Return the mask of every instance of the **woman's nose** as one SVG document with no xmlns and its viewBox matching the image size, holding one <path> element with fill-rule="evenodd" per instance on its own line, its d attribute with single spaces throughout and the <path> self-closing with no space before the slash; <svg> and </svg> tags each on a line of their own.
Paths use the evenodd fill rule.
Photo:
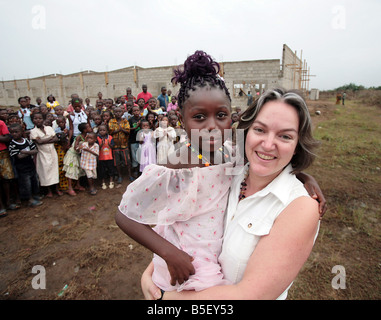
<svg viewBox="0 0 381 320">
<path fill-rule="evenodd" d="M 262 145 L 265 151 L 273 150 L 274 149 L 275 135 L 270 133 L 263 137 Z"/>
</svg>

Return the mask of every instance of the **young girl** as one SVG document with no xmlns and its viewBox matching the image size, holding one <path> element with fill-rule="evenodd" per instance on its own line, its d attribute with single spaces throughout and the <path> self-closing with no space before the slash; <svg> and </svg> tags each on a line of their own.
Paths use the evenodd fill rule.
<svg viewBox="0 0 381 320">
<path fill-rule="evenodd" d="M 168 154 L 174 152 L 174 142 L 176 139 L 176 132 L 173 127 L 169 126 L 169 122 L 167 117 L 163 117 L 162 121 L 159 122 L 159 126 L 154 132 L 154 138 L 158 139 L 157 148 L 157 164 L 166 164 L 167 160 Z"/>
<path fill-rule="evenodd" d="M 184 62 L 184 71 L 176 70 L 174 80 L 181 84 L 178 97 L 179 105 L 183 115 L 185 128 L 190 141 L 178 150 L 179 164 L 169 164 L 165 166 L 148 165 L 139 179 L 129 185 L 119 206 L 116 221 L 120 228 L 131 237 L 155 253 L 153 260 L 154 268 L 152 279 L 157 286 L 163 290 L 201 290 L 211 286 L 227 284 L 217 260 L 221 250 L 223 233 L 224 215 L 232 179 L 231 174 L 233 165 L 221 150 L 221 146 L 225 140 L 224 131 L 230 129 L 231 119 L 230 120 L 231 105 L 230 96 L 223 80 L 218 76 L 219 66 L 212 58 L 202 51 L 197 52 Z M 209 134 L 217 130 L 220 134 L 214 137 Z M 155 232 L 149 227 L 156 223 Z M 209 157 L 204 157 L 207 152 Z"/>
<path fill-rule="evenodd" d="M 106 125 L 102 124 L 98 128 L 98 132 L 97 141 L 99 145 L 99 175 L 102 180 L 102 189 L 107 189 L 106 178 L 109 178 L 109 188 L 112 189 L 114 188 L 113 178 L 116 172 L 114 165 L 112 147 L 114 146 L 114 142 L 112 136 L 108 134 L 108 130 Z"/>
<path fill-rule="evenodd" d="M 146 120 L 141 120 L 140 123 L 141 129 L 137 135 L 137 140 L 141 144 L 137 152 L 137 157 L 140 162 L 140 172 L 144 172 L 143 171 L 145 167 L 151 164 L 156 164 L 156 143 L 153 137 L 153 132 L 150 128 L 150 123 Z"/>
<path fill-rule="evenodd" d="M 68 179 L 68 194 L 72 196 L 76 196 L 76 192 L 74 190 L 73 180 L 77 181 L 80 177 L 85 175 L 85 172 L 80 167 L 80 155 L 79 151 L 80 149 L 80 145 L 85 142 L 85 138 L 87 133 L 92 132 L 90 125 L 87 123 L 81 123 L 77 126 L 80 133 L 75 139 L 72 144 L 69 150 L 67 151 L 63 161 L 64 166 L 62 170 L 66 172 L 65 175 Z M 78 184 L 77 190 L 83 191 L 86 189 Z"/>
<path fill-rule="evenodd" d="M 88 181 L 90 189 L 90 195 L 96 195 L 97 191 L 94 186 L 94 180 L 97 179 L 97 158 L 99 154 L 99 146 L 96 142 L 97 138 L 97 134 L 91 131 L 86 134 L 86 141 L 79 146 L 80 151 L 81 155 L 80 167 L 85 171 Z"/>
<path fill-rule="evenodd" d="M 105 110 L 104 112 L 103 110 L 101 117 L 102 115 L 102 124 L 104 124 L 108 126 L 108 124 L 111 118 L 112 118 L 112 114 L 111 110 Z"/>
<path fill-rule="evenodd" d="M 55 109 L 59 104 L 58 100 L 57 102 L 54 96 L 53 95 L 49 95 L 47 98 L 47 102 L 46 105 L 48 109 L 51 112 L 49 113 L 55 114 Z"/>
<path fill-rule="evenodd" d="M 81 132 L 79 129 L 79 124 L 84 123 L 88 123 L 90 124 L 88 117 L 84 111 L 83 112 L 82 107 L 80 99 L 74 98 L 72 100 L 72 106 L 74 110 L 74 111 L 69 114 L 69 121 L 70 129 L 73 133 L 71 138 L 76 138 L 77 136 L 81 134 Z"/>
<path fill-rule="evenodd" d="M 69 129 L 68 124 L 66 121 L 67 119 L 60 114 L 55 121 L 54 121 L 57 127 L 55 129 L 56 136 L 58 137 L 59 141 L 55 143 L 55 148 L 57 152 L 58 157 L 59 171 L 59 190 L 67 192 L 68 188 L 68 179 L 65 175 L 65 173 L 63 170 L 64 163 L 63 163 L 65 155 L 70 146 Z M 58 106 L 55 110 L 58 111 Z"/>
<path fill-rule="evenodd" d="M 51 127 L 43 125 L 44 119 L 42 113 L 34 113 L 31 117 L 35 127 L 30 132 L 30 139 L 36 144 L 38 151 L 36 163 L 36 168 L 39 178 L 41 186 L 46 186 L 48 189 L 47 197 L 51 197 L 53 196 L 52 192 L 53 186 L 57 194 L 61 196 L 63 193 L 58 190 L 59 176 L 58 157 L 54 145 L 58 140 L 54 131 Z"/>
</svg>

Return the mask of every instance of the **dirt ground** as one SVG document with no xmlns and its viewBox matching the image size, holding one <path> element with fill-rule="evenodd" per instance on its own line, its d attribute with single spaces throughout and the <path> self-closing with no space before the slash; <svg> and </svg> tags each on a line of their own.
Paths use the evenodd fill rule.
<svg viewBox="0 0 381 320">
<path fill-rule="evenodd" d="M 103 190 L 98 187 L 98 193 L 95 197 L 81 191 L 75 198 L 68 195 L 60 197 L 56 195 L 51 199 L 44 199 L 41 207 L 31 209 L 24 207 L 15 211 L 8 211 L 9 215 L 0 220 L 0 299 L 16 299 L 21 300 L 50 299 L 143 299 L 140 284 L 141 273 L 151 260 L 151 253 L 126 236 L 115 224 L 114 215 L 129 181 L 125 177 L 121 189 Z M 379 244 L 377 237 L 370 239 L 369 235 L 357 231 L 344 222 L 338 221 L 337 207 L 331 208 L 335 213 L 327 213 L 326 224 L 332 228 L 323 227 L 314 250 L 290 292 L 290 299 L 380 299 L 380 275 Z M 345 255 L 351 262 L 348 272 L 347 290 L 334 290 L 331 286 L 331 280 L 334 276 L 330 269 L 336 264 L 341 264 L 339 259 L 333 259 Z M 322 111 L 320 116 L 313 116 L 314 126 L 333 117 L 334 111 L 333 103 L 329 101 L 318 101 L 309 104 L 313 115 L 317 109 Z M 339 197 L 344 197 L 344 193 L 332 192 L 329 186 L 333 177 L 324 176 L 324 172 L 318 168 L 311 171 L 321 184 L 329 202 L 335 201 Z M 46 289 L 33 289 L 32 278 L 41 273 L 31 273 L 34 266 L 44 266 L 46 277 Z M 351 182 L 340 181 L 340 171 L 333 182 L 350 190 L 362 187 Z M 355 287 L 356 277 L 353 273 L 366 277 L 359 280 L 360 292 Z M 338 241 L 331 235 L 337 232 L 341 233 Z M 323 288 L 321 282 L 323 278 L 325 283 Z M 364 269 L 364 265 L 373 266 Z M 374 192 L 369 198 L 373 199 Z M 360 250 L 365 246 L 366 250 Z"/>
</svg>

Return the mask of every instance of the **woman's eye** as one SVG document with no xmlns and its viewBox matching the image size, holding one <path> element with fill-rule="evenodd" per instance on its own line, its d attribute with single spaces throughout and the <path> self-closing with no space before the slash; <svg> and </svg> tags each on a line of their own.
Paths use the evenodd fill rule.
<svg viewBox="0 0 381 320">
<path fill-rule="evenodd" d="M 254 131 L 259 132 L 257 133 L 262 133 L 265 131 L 261 128 L 256 127 L 255 129 L 254 127 Z"/>
</svg>

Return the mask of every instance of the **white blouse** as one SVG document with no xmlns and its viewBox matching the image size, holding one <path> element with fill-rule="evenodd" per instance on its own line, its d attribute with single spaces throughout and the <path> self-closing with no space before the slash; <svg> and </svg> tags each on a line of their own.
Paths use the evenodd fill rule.
<svg viewBox="0 0 381 320">
<path fill-rule="evenodd" d="M 249 169 L 247 164 L 240 174 L 234 177 L 229 198 L 226 216 L 224 237 L 222 251 L 219 257 L 219 261 L 226 279 L 234 283 L 238 283 L 242 278 L 251 255 L 262 236 L 269 234 L 275 220 L 282 211 L 295 199 L 302 196 L 309 196 L 302 183 L 291 172 L 293 168 L 289 164 L 270 184 L 260 191 L 238 202 L 240 190 L 240 185 L 244 177 L 244 173 Z M 277 298 L 279 299 L 286 299 L 288 290 L 292 284 Z M 316 239 L 319 229 L 318 229 L 315 238 Z"/>
</svg>

